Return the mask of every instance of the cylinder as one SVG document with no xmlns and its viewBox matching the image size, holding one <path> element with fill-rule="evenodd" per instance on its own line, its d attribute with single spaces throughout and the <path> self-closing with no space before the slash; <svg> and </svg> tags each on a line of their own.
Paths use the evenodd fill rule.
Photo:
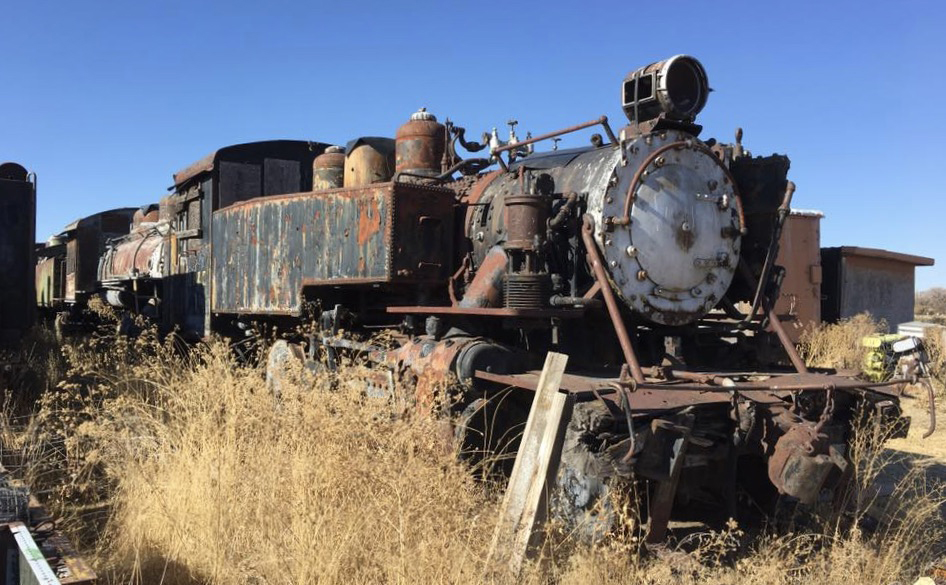
<svg viewBox="0 0 946 585">
<path fill-rule="evenodd" d="M 525 195 L 510 196 L 505 199 L 507 240 L 505 248 L 510 249 L 533 250 L 537 239 L 544 239 L 549 212 L 549 202 L 547 198 L 540 195 Z"/>
<path fill-rule="evenodd" d="M 344 183 L 345 158 L 344 147 L 338 146 L 330 146 L 320 155 L 315 158 L 313 164 L 313 190 L 331 189 L 343 187 Z"/>
<path fill-rule="evenodd" d="M 411 115 L 410 119 L 396 131 L 396 172 L 434 177 L 440 174 L 445 144 L 445 126 L 437 122 L 436 116 L 422 108 L 417 112 Z"/>
<path fill-rule="evenodd" d="M 346 150 L 344 177 L 344 187 L 356 187 L 389 181 L 393 177 L 395 164 L 395 141 L 389 138 L 375 137 L 363 137 L 348 143 Z"/>
</svg>

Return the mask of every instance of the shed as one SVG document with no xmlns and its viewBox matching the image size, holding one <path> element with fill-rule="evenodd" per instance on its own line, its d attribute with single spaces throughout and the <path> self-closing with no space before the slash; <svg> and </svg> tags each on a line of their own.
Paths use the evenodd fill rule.
<svg viewBox="0 0 946 585">
<path fill-rule="evenodd" d="M 823 321 L 834 322 L 864 312 L 870 312 L 875 318 L 884 320 L 889 331 L 898 324 L 914 320 L 915 284 L 915 267 L 920 266 L 932 266 L 935 259 L 878 249 L 849 246 L 821 248 L 821 260 L 823 273 L 821 313 Z"/>
</svg>

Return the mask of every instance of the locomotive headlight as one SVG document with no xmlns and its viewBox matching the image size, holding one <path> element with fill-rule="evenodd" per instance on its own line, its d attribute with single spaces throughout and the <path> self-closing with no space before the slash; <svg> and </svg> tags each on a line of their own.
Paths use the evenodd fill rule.
<svg viewBox="0 0 946 585">
<path fill-rule="evenodd" d="M 679 55 L 646 66 L 632 72 L 625 77 L 622 87 L 622 103 L 624 111 L 631 123 L 641 123 L 663 115 L 669 119 L 691 122 L 705 105 L 708 94 L 710 90 L 706 73 L 701 63 L 695 58 L 685 55 Z"/>
</svg>

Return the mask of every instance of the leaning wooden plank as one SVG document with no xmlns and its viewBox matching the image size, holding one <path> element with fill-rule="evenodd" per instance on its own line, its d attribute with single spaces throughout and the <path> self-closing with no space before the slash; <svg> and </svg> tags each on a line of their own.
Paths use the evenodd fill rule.
<svg viewBox="0 0 946 585">
<path fill-rule="evenodd" d="M 548 489 L 554 482 L 558 467 L 565 430 L 571 415 L 572 401 L 571 397 L 558 391 L 568 359 L 567 355 L 550 352 L 547 356 L 503 501 L 488 558 L 487 570 L 513 578 L 517 577 L 528 554 L 539 547 L 543 535 L 540 528 L 547 516 Z"/>
<path fill-rule="evenodd" d="M 18 562 L 19 568 L 18 583 L 24 583 L 40 585 L 61 585 L 57 575 L 49 565 L 42 552 L 33 539 L 27 526 L 20 522 L 12 522 L 7 525 L 15 540 L 18 551 Z"/>
</svg>

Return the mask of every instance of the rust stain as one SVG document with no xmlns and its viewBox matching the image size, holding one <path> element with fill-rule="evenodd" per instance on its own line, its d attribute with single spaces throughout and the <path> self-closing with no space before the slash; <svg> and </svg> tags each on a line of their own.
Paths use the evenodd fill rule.
<svg viewBox="0 0 946 585">
<path fill-rule="evenodd" d="M 380 229 L 380 215 L 376 201 L 372 201 L 366 206 L 361 207 L 359 216 L 358 239 L 358 246 L 364 246 Z"/>
</svg>

